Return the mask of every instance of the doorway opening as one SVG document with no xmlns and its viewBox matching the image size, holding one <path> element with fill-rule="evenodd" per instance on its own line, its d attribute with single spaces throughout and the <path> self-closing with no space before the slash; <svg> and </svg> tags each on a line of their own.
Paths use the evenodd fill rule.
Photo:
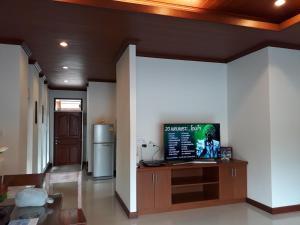
<svg viewBox="0 0 300 225">
<path fill-rule="evenodd" d="M 61 99 L 56 98 L 58 99 L 54 99 L 54 160 L 54 166 L 70 165 L 77 164 L 81 164 L 82 158 L 82 132 L 82 99 Z"/>
</svg>

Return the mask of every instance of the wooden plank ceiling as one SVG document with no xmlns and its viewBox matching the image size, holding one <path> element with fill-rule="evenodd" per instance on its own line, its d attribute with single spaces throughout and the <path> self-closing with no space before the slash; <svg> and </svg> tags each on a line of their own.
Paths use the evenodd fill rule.
<svg viewBox="0 0 300 225">
<path fill-rule="evenodd" d="M 115 81 L 115 60 L 122 45 L 127 40 L 136 40 L 138 55 L 147 56 L 209 61 L 218 62 L 228 62 L 257 48 L 269 45 L 300 49 L 300 27 L 298 19 L 300 11 L 300 1 L 293 0 L 289 1 L 282 7 L 275 7 L 272 0 L 247 1 L 243 0 L 159 0 L 155 1 L 135 0 L 61 0 L 57 1 L 47 0 L 1 0 L 0 7 L 0 42 L 11 43 L 25 41 L 32 52 L 31 60 L 37 60 L 47 78 L 50 87 L 60 89 L 85 89 L 88 80 L 109 81 Z M 61 41 L 67 41 L 70 45 L 66 48 L 62 48 L 57 44 Z M 68 66 L 69 70 L 63 70 L 62 66 Z M 63 80 L 68 80 L 67 85 Z"/>
</svg>

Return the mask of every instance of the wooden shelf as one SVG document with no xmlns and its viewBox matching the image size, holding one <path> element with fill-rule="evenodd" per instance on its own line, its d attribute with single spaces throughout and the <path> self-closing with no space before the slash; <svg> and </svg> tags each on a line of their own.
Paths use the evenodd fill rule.
<svg viewBox="0 0 300 225">
<path fill-rule="evenodd" d="M 172 194 L 172 204 L 177 204 L 193 202 L 205 201 L 212 200 L 217 200 L 218 198 L 218 196 L 216 195 L 207 195 L 206 193 L 202 192 L 191 192 L 189 193 L 184 193 Z"/>
<path fill-rule="evenodd" d="M 189 177 L 178 177 L 172 178 L 172 186 L 187 186 L 203 184 L 217 184 L 220 182 L 215 178 L 211 177 L 207 178 L 196 176 L 193 176 Z"/>
</svg>

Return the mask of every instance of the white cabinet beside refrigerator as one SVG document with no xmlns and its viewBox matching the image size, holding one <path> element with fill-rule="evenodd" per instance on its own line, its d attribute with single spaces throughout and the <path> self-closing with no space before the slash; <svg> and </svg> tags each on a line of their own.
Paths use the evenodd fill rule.
<svg viewBox="0 0 300 225">
<path fill-rule="evenodd" d="M 114 129 L 113 125 L 109 124 L 95 124 L 94 127 L 93 152 L 94 150 L 93 157 L 94 155 L 93 164 L 93 177 L 97 179 L 109 179 L 113 177 L 114 169 L 114 156 L 115 140 Z"/>
</svg>

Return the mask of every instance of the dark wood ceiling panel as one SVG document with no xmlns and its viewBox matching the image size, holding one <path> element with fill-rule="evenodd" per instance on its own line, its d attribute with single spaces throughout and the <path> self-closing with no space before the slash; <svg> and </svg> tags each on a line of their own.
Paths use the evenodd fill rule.
<svg viewBox="0 0 300 225">
<path fill-rule="evenodd" d="M 280 43 L 295 48 L 300 45 L 300 24 L 279 32 L 255 29 L 237 26 L 155 15 L 107 9 L 62 3 L 49 0 L 1 0 L 0 7 L 0 40 L 24 40 L 32 51 L 31 58 L 37 60 L 47 78 L 49 86 L 53 88 L 85 88 L 88 80 L 115 81 L 115 60 L 125 40 L 137 40 L 137 50 L 139 55 L 172 58 L 222 62 L 234 59 L 255 47 L 269 42 Z M 223 5 L 213 1 L 205 1 L 217 10 L 221 7 L 229 9 L 236 0 L 222 1 Z M 68 48 L 63 49 L 58 44 L 62 39 L 70 43 Z M 61 66 L 68 66 L 69 70 L 63 70 Z M 63 83 L 66 79 L 71 81 L 67 84 Z M 271 1 L 259 0 L 263 3 Z"/>
<path fill-rule="evenodd" d="M 275 0 L 257 0 L 253 1 L 239 0 L 113 0 L 115 1 L 107 0 L 54 0 L 54 1 L 91 6 L 105 8 L 152 14 L 199 20 L 242 26 L 260 29 L 273 30 L 281 30 L 300 22 L 300 1 L 292 0 L 287 1 L 287 3 L 281 7 L 276 7 L 274 4 Z M 288 24 L 286 20 L 290 19 L 293 18 Z"/>
<path fill-rule="evenodd" d="M 188 10 L 192 10 L 196 12 L 205 9 L 205 10 L 214 11 L 218 13 L 222 13 L 235 15 L 243 17 L 256 18 L 263 21 L 267 21 L 277 23 L 283 22 L 283 21 L 292 17 L 300 13 L 300 1 L 294 0 L 287 1 L 287 2 L 283 7 L 279 8 L 274 5 L 274 0 L 120 0 L 120 2 L 124 2 L 140 4 L 153 5 L 171 7 Z"/>
</svg>

